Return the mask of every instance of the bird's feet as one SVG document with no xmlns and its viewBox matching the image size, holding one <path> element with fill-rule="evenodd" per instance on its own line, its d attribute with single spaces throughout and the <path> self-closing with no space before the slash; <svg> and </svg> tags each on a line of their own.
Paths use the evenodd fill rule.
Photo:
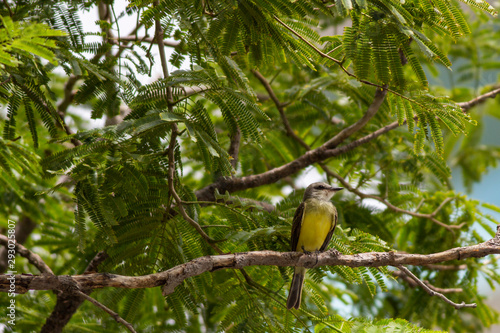
<svg viewBox="0 0 500 333">
<path fill-rule="evenodd" d="M 322 252 L 318 250 L 313 251 L 309 251 L 305 250 L 304 246 L 302 246 L 302 248 L 301 248 L 303 253 L 307 255 L 312 254 L 318 254 Z"/>
<path fill-rule="evenodd" d="M 311 252 L 306 250 L 305 249 L 303 245 L 301 248 L 303 253 L 307 255 L 311 254 Z"/>
<path fill-rule="evenodd" d="M 333 248 L 328 251 L 331 255 L 338 257 L 336 256 L 338 256 L 342 254 L 341 252 L 334 248 Z"/>
</svg>

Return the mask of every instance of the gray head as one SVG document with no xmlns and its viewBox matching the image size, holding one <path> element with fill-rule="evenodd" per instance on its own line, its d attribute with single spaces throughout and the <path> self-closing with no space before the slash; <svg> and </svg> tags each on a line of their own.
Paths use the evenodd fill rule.
<svg viewBox="0 0 500 333">
<path fill-rule="evenodd" d="M 333 196 L 336 192 L 344 189 L 340 187 L 333 187 L 327 183 L 321 182 L 316 182 L 309 185 L 306 189 L 303 200 L 304 201 L 308 199 L 313 198 L 320 200 L 329 201 Z"/>
</svg>

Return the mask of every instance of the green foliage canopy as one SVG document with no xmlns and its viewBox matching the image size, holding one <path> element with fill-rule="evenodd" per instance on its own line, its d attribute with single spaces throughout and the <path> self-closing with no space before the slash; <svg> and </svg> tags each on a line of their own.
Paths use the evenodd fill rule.
<svg viewBox="0 0 500 333">
<path fill-rule="evenodd" d="M 70 1 L 49 5 L 43 1 L 4 1 L 0 8 L 0 99 L 5 111 L 0 149 L 0 228 L 6 229 L 8 220 L 28 219 L 38 224 L 25 245 L 40 255 L 56 274 L 81 274 L 98 252 L 107 254 L 98 271 L 133 276 L 160 272 L 205 255 L 263 250 L 288 251 L 292 215 L 301 200 L 304 174 L 312 170 L 330 182 L 340 182 L 348 191 L 334 198 L 341 219 L 330 246 L 346 254 L 392 250 L 426 254 L 485 241 L 499 223 L 486 210 L 500 212 L 500 208 L 477 201 L 453 190 L 450 165 L 460 168 L 469 187 L 500 159 L 500 147 L 481 145 L 483 122 L 490 117 L 500 118 L 496 100 L 470 109 L 466 101 L 498 87 L 498 82 L 482 82 L 482 73 L 498 73 L 500 65 L 499 25 L 495 10 L 483 0 L 466 0 L 467 9 L 451 0 L 379 0 L 297 1 L 275 0 L 195 0 L 131 1 L 121 14 L 113 1 Z M 253 266 L 241 271 L 215 271 L 186 280 L 165 298 L 158 289 L 96 289 L 91 296 L 111 308 L 140 331 L 183 331 L 187 332 L 252 331 L 424 332 L 436 328 L 458 332 L 479 332 L 499 320 L 477 289 L 481 279 L 493 286 L 500 281 L 496 257 L 473 261 L 447 263 L 448 269 L 415 266 L 415 274 L 439 288 L 462 288 L 449 299 L 478 304 L 477 309 L 456 309 L 395 277 L 394 269 L 338 266 L 313 268 L 306 281 L 303 308 L 290 313 L 284 305 L 292 268 Z M 18 296 L 18 331 L 41 330 L 46 318 L 58 318 L 52 310 L 61 299 L 48 291 Z M 84 303 L 65 327 L 66 332 L 94 331 L 115 332 L 123 327 L 91 304 Z M 85 33 L 81 19 L 90 10 L 99 12 L 98 33 Z M 145 82 L 154 62 L 162 63 L 163 77 Z M 452 69 L 458 73 L 450 87 L 434 83 Z M 81 117 L 82 112 L 92 119 L 106 119 L 106 127 L 89 127 Z M 138 25 L 125 36 L 120 19 L 134 17 Z M 37 273 L 25 260 L 17 259 L 17 271 Z M 173 49 L 169 60 L 155 50 L 164 43 Z M 367 198 L 382 203 L 383 208 L 374 207 Z M 86 42 L 97 34 L 100 42 Z"/>
</svg>

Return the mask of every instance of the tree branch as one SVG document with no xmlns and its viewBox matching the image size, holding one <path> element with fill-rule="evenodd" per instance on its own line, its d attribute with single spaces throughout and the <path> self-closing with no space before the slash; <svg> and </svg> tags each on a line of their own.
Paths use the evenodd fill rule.
<svg viewBox="0 0 500 333">
<path fill-rule="evenodd" d="M 93 298 L 84 293 L 80 291 L 76 290 L 75 293 L 79 295 L 93 304 L 102 309 L 113 317 L 117 322 L 122 324 L 131 332 L 136 333 L 136 332 L 132 325 L 119 316 L 118 314 Z"/>
<path fill-rule="evenodd" d="M 213 89 L 209 87 L 198 87 L 194 86 L 196 87 L 189 87 L 189 90 L 184 87 L 182 87 L 182 88 L 184 92 L 184 96 L 172 102 L 171 105 L 174 106 L 189 98 L 190 98 L 195 95 L 200 94 L 207 91 Z"/>
<path fill-rule="evenodd" d="M 303 169 L 312 164 L 320 162 L 326 159 L 341 155 L 352 150 L 361 145 L 371 141 L 376 138 L 386 133 L 399 127 L 398 121 L 394 122 L 371 133 L 357 140 L 343 146 L 337 147 L 333 149 L 326 149 L 322 146 L 308 152 L 293 161 L 260 174 L 237 178 L 222 178 L 216 182 L 209 185 L 197 191 L 196 195 L 199 200 L 206 201 L 215 201 L 214 191 L 217 189 L 221 192 L 234 192 L 272 183 L 291 175 Z"/>
<path fill-rule="evenodd" d="M 284 110 L 285 104 L 280 102 L 270 84 L 260 72 L 256 70 L 252 70 L 252 72 L 257 79 L 259 80 L 266 90 L 268 92 L 269 96 L 274 103 L 280 114 L 287 135 L 291 137 L 299 143 L 308 150 L 310 150 L 310 146 L 300 137 L 293 130 L 285 114 Z"/>
<path fill-rule="evenodd" d="M 167 153 L 168 153 L 168 181 L 170 194 L 173 198 L 181 214 L 186 221 L 194 227 L 197 231 L 218 254 L 223 252 L 215 244 L 216 241 L 209 237 L 197 222 L 192 219 L 187 213 L 182 205 L 182 201 L 178 194 L 176 193 L 174 184 L 175 164 L 175 148 L 178 131 L 177 124 L 172 122 L 172 128 L 170 141 Z M 159 19 L 155 19 L 155 30 L 156 28 L 155 38 L 157 41 L 164 78 L 168 78 L 169 76 L 165 52 L 164 48 L 165 48 L 163 39 L 164 33 Z M 167 98 L 169 111 L 172 111 L 173 105 L 173 96 L 171 87 L 167 87 Z M 158 6 L 159 2 L 155 1 L 153 5 Z"/>
<path fill-rule="evenodd" d="M 387 92 L 387 86 L 385 85 L 382 90 L 378 89 L 376 90 L 375 97 L 372 103 L 367 110 L 363 117 L 355 123 L 344 129 L 323 145 L 324 146 L 330 149 L 336 147 L 346 139 L 354 133 L 358 131 L 365 126 L 368 122 L 377 112 L 385 99 Z"/>
<path fill-rule="evenodd" d="M 295 160 L 260 174 L 246 176 L 239 178 L 221 178 L 216 182 L 197 191 L 196 195 L 199 200 L 206 201 L 215 201 L 214 191 L 217 189 L 222 193 L 227 191 L 231 193 L 236 191 L 248 189 L 275 182 L 280 179 L 284 178 L 293 174 L 312 164 L 323 161 L 325 159 L 340 155 L 387 132 L 399 126 L 398 122 L 396 122 L 344 146 L 331 149 L 325 144 L 307 152 Z M 377 92 L 376 97 L 369 107 L 367 112 L 374 113 L 381 104 L 386 95 Z M 363 120 L 363 127 L 367 123 Z M 357 130 L 362 129 L 361 125 Z"/>
<path fill-rule="evenodd" d="M 445 296 L 443 294 L 436 291 L 432 289 L 426 284 L 413 274 L 410 270 L 405 267 L 401 265 L 397 265 L 396 267 L 397 267 L 403 272 L 411 278 L 430 295 L 433 296 L 437 296 L 442 299 L 447 303 L 453 306 L 457 309 L 466 308 L 474 308 L 478 306 L 474 303 L 470 304 L 465 304 L 467 303 L 463 302 L 460 304 L 454 302 L 450 300 Z"/>
<path fill-rule="evenodd" d="M 392 204 L 387 200 L 379 196 L 370 194 L 366 194 L 351 186 L 345 179 L 335 172 L 328 169 L 325 169 L 328 175 L 335 178 L 349 191 L 355 194 L 359 197 L 363 199 L 368 198 L 376 200 L 382 203 L 392 210 L 396 212 L 406 214 L 415 217 L 429 219 L 434 223 L 439 225 L 449 230 L 462 228 L 465 224 L 465 222 L 457 225 L 448 225 L 440 221 L 435 218 L 436 214 L 449 202 L 455 198 L 448 198 L 444 199 L 442 203 L 430 214 L 424 214 L 416 212 L 406 210 L 398 207 Z"/>
<path fill-rule="evenodd" d="M 49 317 L 46 320 L 44 325 L 41 330 L 41 333 L 57 333 L 62 332 L 63 329 L 84 301 L 82 298 L 70 292 L 56 292 L 57 296 L 57 300 L 53 310 Z M 93 273 L 98 271 L 98 267 L 102 262 L 108 258 L 107 252 L 101 251 L 92 259 L 83 274 Z M 89 296 L 93 290 L 92 288 L 84 288 L 79 290 Z"/>
<path fill-rule="evenodd" d="M 182 201 L 181 199 L 175 190 L 174 182 L 175 164 L 175 155 L 174 153 L 177 135 L 177 127 L 175 123 L 172 123 L 172 129 L 171 140 L 168 149 L 168 159 L 169 163 L 168 176 L 168 181 L 170 194 L 173 198 L 181 214 L 186 221 L 193 226 L 196 230 L 207 242 L 217 253 L 221 254 L 223 252 L 215 244 L 216 241 L 209 237 L 197 222 L 192 219 L 187 213 L 182 205 Z"/>
<path fill-rule="evenodd" d="M 9 14 L 10 17 L 14 17 L 12 16 L 14 15 L 9 5 L 7 0 L 3 0 L 4 5 L 5 5 L 8 10 Z"/>
<path fill-rule="evenodd" d="M 495 98 L 499 93 L 500 95 L 500 87 L 489 92 L 479 96 L 475 98 L 470 101 L 466 102 L 457 103 L 462 109 L 465 112 L 476 105 L 484 102 L 489 98 Z"/>
<path fill-rule="evenodd" d="M 151 288 L 165 285 L 164 292 L 167 294 L 173 292 L 175 288 L 186 279 L 208 272 L 223 269 L 239 269 L 249 266 L 299 266 L 309 268 L 340 265 L 351 267 L 372 267 L 410 265 L 419 266 L 440 263 L 445 261 L 484 257 L 491 254 L 500 254 L 500 226 L 498 226 L 496 236 L 491 240 L 475 245 L 450 249 L 445 251 L 431 254 L 411 254 L 395 252 L 373 252 L 348 255 L 338 254 L 333 251 L 318 253 L 305 254 L 300 252 L 289 252 L 259 251 L 201 257 L 159 273 L 140 276 L 125 276 L 107 273 L 100 273 L 68 276 L 30 275 L 15 275 L 16 293 L 24 293 L 30 290 L 52 290 L 61 289 L 61 285 L 71 283 L 82 288 L 103 288 L 107 287 L 124 288 Z M 0 291 L 8 291 L 10 283 L 6 275 L 0 275 Z"/>
<path fill-rule="evenodd" d="M 319 54 L 319 55 L 332 61 L 339 65 L 346 71 L 344 67 L 342 65 L 342 61 L 336 59 L 324 53 L 320 50 L 313 44 L 306 39 L 298 33 L 292 28 L 279 19 L 277 16 L 274 16 L 274 19 L 284 27 L 291 32 L 296 36 L 303 41 Z"/>
<path fill-rule="evenodd" d="M 19 243 L 15 242 L 15 254 L 18 254 L 27 259 L 29 263 L 33 265 L 43 274 L 53 275 L 52 271 L 42 259 L 38 254 L 32 252 Z M 0 234 L 0 244 L 4 245 L 7 248 L 9 244 L 9 238 L 6 236 Z"/>
<path fill-rule="evenodd" d="M 232 137 L 231 136 L 230 146 L 228 150 L 228 154 L 231 158 L 230 162 L 234 170 L 235 169 L 236 170 L 238 163 L 239 153 L 241 138 L 241 131 L 239 127 L 238 128 L 237 126 L 236 131 Z"/>
<path fill-rule="evenodd" d="M 36 224 L 30 217 L 24 216 L 16 223 L 15 230 L 15 240 L 17 244 L 24 244 L 36 226 Z M 6 272 L 8 264 L 7 255 L 8 255 L 7 250 L 7 246 L 0 248 L 0 273 Z"/>
<path fill-rule="evenodd" d="M 415 282 L 416 281 L 407 275 L 407 274 L 400 270 L 397 270 L 392 272 L 393 276 L 394 276 L 403 280 L 412 288 L 415 288 L 419 285 Z M 440 288 L 436 287 L 426 280 L 422 281 L 431 289 L 437 292 L 444 293 L 442 294 L 449 293 L 459 293 L 463 292 L 463 288 Z"/>
<path fill-rule="evenodd" d="M 111 38 L 115 41 L 119 43 L 122 42 L 130 43 L 129 42 L 139 43 L 143 43 L 143 42 L 151 44 L 156 44 L 158 43 L 156 39 L 148 36 L 138 37 L 133 36 L 135 35 L 128 35 L 130 36 L 125 36 L 118 38 Z M 177 41 L 172 41 L 164 40 L 163 42 L 165 46 L 172 47 L 177 47 L 181 43 Z"/>
</svg>

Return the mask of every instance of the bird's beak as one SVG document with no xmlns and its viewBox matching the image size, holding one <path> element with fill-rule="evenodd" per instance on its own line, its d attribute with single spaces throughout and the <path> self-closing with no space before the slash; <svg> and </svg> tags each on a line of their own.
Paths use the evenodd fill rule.
<svg viewBox="0 0 500 333">
<path fill-rule="evenodd" d="M 335 191 L 335 192 L 343 190 L 345 188 L 340 187 L 334 188 L 336 187 L 331 187 L 331 189 L 329 190 Z"/>
</svg>

